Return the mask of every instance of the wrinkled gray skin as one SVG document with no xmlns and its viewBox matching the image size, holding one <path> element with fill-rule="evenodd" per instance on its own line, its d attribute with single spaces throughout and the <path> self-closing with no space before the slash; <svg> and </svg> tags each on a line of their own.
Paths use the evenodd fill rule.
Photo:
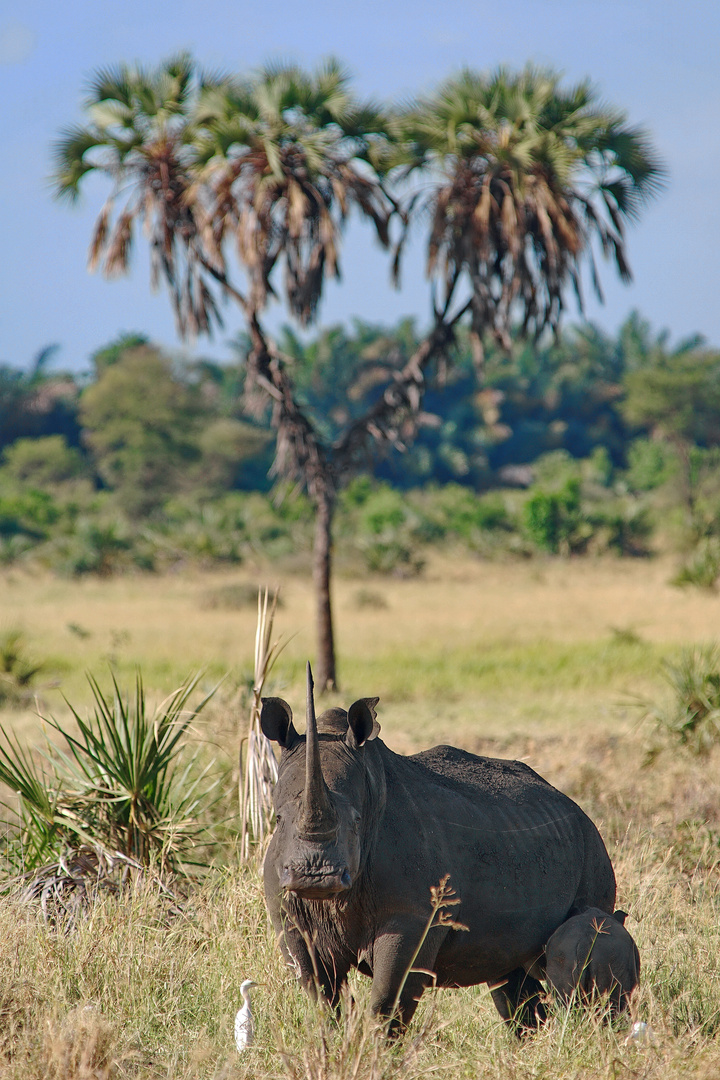
<svg viewBox="0 0 720 1080">
<path fill-rule="evenodd" d="M 451 909 L 452 918 L 468 927 L 467 932 L 440 925 L 432 928 L 412 966 L 434 972 L 439 987 L 489 984 L 502 1017 L 523 1027 L 535 1026 L 545 1015 L 539 999 L 545 944 L 573 907 L 614 909 L 616 879 L 599 831 L 578 806 L 522 763 L 476 756 L 446 745 L 407 757 L 396 755 L 377 737 L 376 698 L 357 700 L 348 710 L 330 709 L 315 720 L 309 664 L 306 737 L 296 733 L 289 704 L 278 698 L 264 698 L 260 725 L 266 736 L 283 747 L 274 799 L 277 823 L 264 863 L 264 886 L 269 913 L 284 952 L 310 994 L 317 984 L 325 1000 L 335 1005 L 352 966 L 372 977 L 371 1008 L 379 1017 L 392 1017 L 397 994 L 400 1000 L 390 1030 L 406 1025 L 431 977 L 415 971 L 402 983 L 430 914 L 430 891 L 446 874 L 462 904 Z"/>
<path fill-rule="evenodd" d="M 639 953 L 633 938 L 624 927 L 626 912 L 617 911 L 613 915 L 594 907 L 571 917 L 556 930 L 546 945 L 546 968 L 547 980 L 561 1000 L 567 1002 L 576 990 L 583 1001 L 590 1001 L 596 996 L 607 995 L 613 1016 L 627 1008 L 630 995 L 638 984 L 640 967 Z"/>
</svg>

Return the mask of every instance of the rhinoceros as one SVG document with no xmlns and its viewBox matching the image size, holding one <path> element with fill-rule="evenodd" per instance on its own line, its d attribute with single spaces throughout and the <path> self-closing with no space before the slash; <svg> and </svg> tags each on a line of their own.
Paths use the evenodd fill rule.
<svg viewBox="0 0 720 1080">
<path fill-rule="evenodd" d="M 591 1001 L 598 996 L 608 995 L 611 1014 L 616 1015 L 627 1007 L 629 996 L 638 984 L 640 965 L 639 951 L 632 937 L 624 926 L 626 913 L 618 910 L 611 915 L 595 907 L 574 914 L 554 932 L 546 945 L 546 973 L 548 982 L 562 1001 L 568 1002 L 575 992 L 582 1001 Z"/>
<path fill-rule="evenodd" d="M 409 1023 L 425 986 L 454 987 L 488 983 L 500 1016 L 521 1028 L 536 1026 L 545 1016 L 540 996 L 545 944 L 573 907 L 614 909 L 616 877 L 599 831 L 582 810 L 522 762 L 481 757 L 445 744 L 407 757 L 392 752 L 378 736 L 377 697 L 357 700 L 347 710 L 332 708 L 316 719 L 311 671 L 308 663 L 306 734 L 296 732 L 289 704 L 277 696 L 263 699 L 260 725 L 265 735 L 282 747 L 274 799 L 276 826 L 264 860 L 264 888 L 268 910 L 282 949 L 307 990 L 335 1005 L 352 967 L 372 978 L 371 1009 L 395 1033 Z M 447 875 L 459 901 L 450 925 L 433 925 L 416 954 L 431 912 L 431 891 Z"/>
</svg>

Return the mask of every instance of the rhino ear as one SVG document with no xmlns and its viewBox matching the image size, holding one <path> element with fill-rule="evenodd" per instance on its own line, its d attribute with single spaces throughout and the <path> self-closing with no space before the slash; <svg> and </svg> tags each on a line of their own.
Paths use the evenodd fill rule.
<svg viewBox="0 0 720 1080">
<path fill-rule="evenodd" d="M 620 910 L 616 910 L 613 914 L 613 918 L 617 921 L 624 926 L 626 918 L 628 917 L 628 913 L 624 911 Z"/>
<path fill-rule="evenodd" d="M 278 743 L 281 747 L 289 749 L 299 738 L 292 722 L 292 711 L 289 705 L 283 699 L 275 697 L 262 698 L 262 706 L 260 718 L 261 729 L 267 738 Z"/>
<path fill-rule="evenodd" d="M 377 721 L 375 707 L 379 701 L 378 697 L 360 699 L 352 704 L 348 711 L 348 730 L 347 741 L 352 748 L 358 748 L 366 742 L 376 738 L 380 731 L 380 726 Z"/>
</svg>

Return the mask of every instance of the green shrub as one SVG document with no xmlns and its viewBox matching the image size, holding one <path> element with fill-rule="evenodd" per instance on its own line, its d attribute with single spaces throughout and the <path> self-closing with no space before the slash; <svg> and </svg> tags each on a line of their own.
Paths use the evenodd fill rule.
<svg viewBox="0 0 720 1080">
<path fill-rule="evenodd" d="M 425 565 L 425 560 L 413 546 L 397 538 L 360 540 L 359 547 L 364 557 L 366 568 L 371 572 L 383 574 L 391 574 L 402 577 L 415 577 L 421 573 Z"/>
<path fill-rule="evenodd" d="M 720 645 L 693 647 L 683 650 L 677 663 L 666 661 L 663 666 L 663 676 L 671 691 L 670 700 L 646 704 L 646 715 L 653 720 L 663 736 L 686 747 L 695 753 L 704 754 L 720 741 Z"/>
<path fill-rule="evenodd" d="M 425 531 L 429 523 L 425 517 L 415 506 L 408 495 L 382 484 L 378 485 L 347 513 L 341 529 L 349 538 L 351 547 L 361 555 L 367 570 L 376 573 L 404 576 L 415 576 L 422 571 L 425 561 L 419 553 L 419 544 L 428 538 Z"/>
<path fill-rule="evenodd" d="M 628 495 L 624 498 L 612 498 L 592 504 L 583 514 L 588 550 L 596 554 L 611 552 L 618 555 L 645 555 L 648 551 L 648 542 L 652 533 L 652 524 L 647 507 Z"/>
<path fill-rule="evenodd" d="M 580 482 L 575 478 L 570 478 L 559 491 L 540 490 L 530 495 L 523 507 L 522 518 L 524 528 L 530 540 L 540 549 L 553 553 L 571 550 L 573 536 L 580 522 Z"/>
<path fill-rule="evenodd" d="M 714 590 L 720 575 L 720 540 L 714 537 L 710 537 L 700 543 L 691 556 L 671 580 L 671 584 L 681 587 L 695 587 L 708 590 Z"/>
<path fill-rule="evenodd" d="M 441 537 L 447 537 L 463 541 L 473 547 L 477 542 L 479 533 L 498 530 L 513 531 L 514 523 L 507 509 L 503 496 L 498 491 L 479 496 L 471 489 L 455 484 L 449 484 L 442 487 L 434 488 L 423 494 L 423 509 L 437 526 Z"/>
<path fill-rule="evenodd" d="M 106 577 L 133 564 L 133 547 L 134 539 L 131 528 L 124 518 L 105 519 L 92 516 L 84 516 L 79 518 L 72 532 L 58 537 L 44 550 L 44 557 L 57 572 L 64 576 L 72 577 L 90 573 Z"/>
<path fill-rule="evenodd" d="M 342 492 L 340 496 L 340 503 L 341 507 L 357 507 L 363 505 L 373 493 L 374 487 L 372 479 L 368 475 L 364 474 L 353 478 Z"/>
<path fill-rule="evenodd" d="M 396 530 L 410 521 L 412 514 L 406 498 L 402 493 L 382 484 L 368 498 L 363 501 L 360 514 L 360 522 L 363 530 L 374 536 L 381 536 Z"/>
<path fill-rule="evenodd" d="M 643 492 L 654 490 L 667 482 L 676 470 L 676 463 L 671 450 L 666 444 L 645 438 L 638 438 L 630 444 L 627 456 L 628 466 L 625 474 L 626 482 L 631 490 Z"/>
<path fill-rule="evenodd" d="M 20 492 L 0 495 L 0 538 L 24 533 L 35 539 L 42 539 L 47 536 L 52 525 L 58 521 L 60 510 L 54 498 L 47 492 L 33 488 Z"/>
<path fill-rule="evenodd" d="M 25 634 L 20 629 L 9 629 L 0 635 L 0 705 L 11 706 L 25 704 L 31 696 L 31 686 L 36 677 L 44 667 L 44 663 L 36 660 L 30 655 Z"/>
<path fill-rule="evenodd" d="M 0 477 L 16 484 L 42 488 L 64 483 L 78 478 L 88 471 L 81 452 L 77 449 L 69 446 L 62 434 L 38 438 L 20 438 L 6 448 L 2 455 L 2 466 L 0 470 Z"/>
<path fill-rule="evenodd" d="M 78 734 L 71 732 L 51 717 L 45 721 L 61 736 L 63 747 L 48 744 L 42 765 L 11 735 L 3 731 L 4 745 L 0 745 L 0 779 L 19 799 L 19 830 L 6 843 L 6 858 L 18 869 L 33 870 L 66 849 L 85 845 L 111 854 L 116 851 L 145 867 L 155 862 L 161 871 L 183 869 L 205 829 L 199 820 L 209 804 L 212 789 L 207 780 L 208 768 L 198 770 L 197 753 L 183 763 L 187 730 L 210 698 L 209 694 L 193 710 L 186 707 L 198 684 L 199 676 L 189 679 L 152 712 L 147 706 L 142 679 L 138 672 L 133 696 L 123 695 L 113 676 L 113 695 L 106 696 L 92 677 L 88 677 L 95 702 L 94 712 L 87 720 L 71 707 Z"/>
</svg>

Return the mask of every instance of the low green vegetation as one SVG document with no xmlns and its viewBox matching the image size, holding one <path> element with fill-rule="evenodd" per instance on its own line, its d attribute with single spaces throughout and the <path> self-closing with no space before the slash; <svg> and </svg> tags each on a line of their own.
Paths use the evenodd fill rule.
<svg viewBox="0 0 720 1080">
<path fill-rule="evenodd" d="M 672 347 L 634 315 L 613 340 L 593 327 L 566 330 L 556 344 L 540 347 L 517 342 L 505 353 L 488 341 L 482 380 L 477 375 L 467 334 L 459 333 L 457 361 L 443 391 L 428 390 L 424 425 L 406 453 L 393 452 L 376 466 L 375 475 L 360 475 L 340 492 L 334 532 L 340 567 L 407 576 L 421 574 L 432 549 L 457 547 L 483 557 L 526 557 L 535 553 L 640 555 L 669 550 L 680 554 L 677 583 L 713 588 L 719 574 L 720 513 L 719 430 L 712 424 L 713 381 L 720 376 L 720 357 L 695 340 Z M 266 415 L 250 422 L 242 409 L 246 343 L 238 341 L 236 359 L 226 365 L 201 361 L 189 364 L 170 358 L 139 335 L 126 336 L 94 354 L 92 375 L 84 380 L 42 369 L 26 377 L 0 368 L 0 381 L 13 389 L 0 397 L 13 412 L 0 458 L 0 562 L 7 565 L 38 564 L 66 576 L 164 570 L 176 564 L 231 565 L 258 558 L 271 562 L 309 560 L 313 541 L 313 507 L 307 497 L 279 484 L 269 491 L 272 439 Z M 305 408 L 330 439 L 371 402 L 386 352 L 405 363 L 418 339 L 411 322 L 389 330 L 357 322 L 352 332 L 335 327 L 305 345 L 287 331 L 282 347 L 294 359 L 297 390 Z"/>
<path fill-rule="evenodd" d="M 13 795 L 5 805 L 11 816 L 5 823 L 10 830 L 3 849 L 4 860 L 16 874 L 36 871 L 73 850 L 86 848 L 110 858 L 119 854 L 126 868 L 141 870 L 153 865 L 162 872 L 181 871 L 210 827 L 209 811 L 213 786 L 208 779 L 210 764 L 200 769 L 197 752 L 182 759 L 189 727 L 209 700 L 207 696 L 191 709 L 187 705 L 198 685 L 198 677 L 187 680 L 152 713 L 146 703 L 142 677 L 138 672 L 133 695 L 124 694 L 113 677 L 111 694 L 107 696 L 93 678 L 89 679 L 95 706 L 92 715 L 84 717 L 72 707 L 73 731 L 52 718 L 45 720 L 52 733 L 60 737 L 59 745 L 48 740 L 40 760 L 23 748 L 11 732 L 4 732 L 0 750 L 0 780 Z"/>
<path fill-rule="evenodd" d="M 670 692 L 664 698 L 648 706 L 648 716 L 656 723 L 659 733 L 671 743 L 678 743 L 697 754 L 706 754 L 720 742 L 720 648 L 717 644 L 685 648 L 677 659 L 663 663 L 664 680 Z"/>
<path fill-rule="evenodd" d="M 0 707 L 11 705 L 19 705 L 27 703 L 33 692 L 33 685 L 44 666 L 43 661 L 39 661 L 32 656 L 24 633 L 21 629 L 13 628 L 0 633 Z"/>
</svg>

